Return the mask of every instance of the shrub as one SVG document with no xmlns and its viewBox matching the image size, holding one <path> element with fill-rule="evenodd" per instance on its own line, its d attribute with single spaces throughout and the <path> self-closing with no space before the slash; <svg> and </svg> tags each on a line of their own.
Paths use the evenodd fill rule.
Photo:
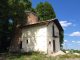
<svg viewBox="0 0 80 60">
<path fill-rule="evenodd" d="M 74 51 L 76 54 L 78 50 L 74 50 Z"/>
<path fill-rule="evenodd" d="M 74 53 L 80 53 L 80 51 L 78 50 L 74 50 Z"/>
<path fill-rule="evenodd" d="M 77 51 L 77 53 L 80 53 L 80 51 Z"/>
<path fill-rule="evenodd" d="M 61 50 L 65 53 L 66 53 L 66 50 Z"/>
</svg>

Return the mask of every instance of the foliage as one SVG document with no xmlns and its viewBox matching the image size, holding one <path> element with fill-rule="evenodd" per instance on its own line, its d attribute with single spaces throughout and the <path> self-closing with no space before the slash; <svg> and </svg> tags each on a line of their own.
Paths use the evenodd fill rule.
<svg viewBox="0 0 80 60">
<path fill-rule="evenodd" d="M 0 52 L 7 51 L 8 51 L 10 42 L 11 33 L 12 29 L 12 25 L 13 25 L 11 22 L 5 21 L 3 25 L 2 23 L 2 26 L 0 28 Z M 6 25 L 6 23 L 7 23 L 7 24 Z"/>
<path fill-rule="evenodd" d="M 44 6 L 45 11 L 44 14 L 44 20 L 56 18 L 56 15 L 53 8 L 51 4 L 45 1 Z"/>
<path fill-rule="evenodd" d="M 44 6 L 43 2 L 39 2 L 41 3 L 37 4 L 37 8 L 36 6 L 35 10 L 38 15 L 40 19 L 40 21 L 43 21 L 44 17 Z"/>
<path fill-rule="evenodd" d="M 74 50 L 74 53 L 80 53 L 80 51 L 78 50 Z"/>
<path fill-rule="evenodd" d="M 9 17 L 10 19 L 8 12 L 9 14 L 9 8 L 10 8 L 7 2 L 8 2 L 8 0 L 4 1 L 6 0 L 0 0 L 0 14 L 1 12 L 0 17 L 0 52 L 7 50 L 6 46 L 7 48 L 9 45 L 10 40 L 9 42 L 10 38 L 8 38 L 12 35 L 10 35 L 11 31 L 11 28 L 8 28 L 12 26 L 11 25 L 13 24 L 9 23 Z"/>
<path fill-rule="evenodd" d="M 52 6 L 50 3 L 45 1 L 44 5 L 43 2 L 39 2 L 41 3 L 37 4 L 37 7 L 35 9 L 36 12 L 39 16 L 39 21 L 44 21 L 50 19 L 56 18 L 56 15 Z"/>
<path fill-rule="evenodd" d="M 30 11 L 35 13 L 35 9 L 32 7 L 29 9 L 24 11 Z"/>
<path fill-rule="evenodd" d="M 64 37 L 64 31 L 60 31 L 59 35 L 60 37 L 59 36 L 60 42 L 60 47 L 63 47 L 63 45 L 62 45 L 64 41 L 63 39 Z"/>
<path fill-rule="evenodd" d="M 12 31 L 12 27 L 17 27 L 15 26 L 19 23 L 18 22 L 24 19 L 26 19 L 26 17 L 25 10 L 28 9 L 26 10 L 30 9 L 32 4 L 31 4 L 30 0 L 24 0 L 24 3 L 22 0 L 18 1 L 20 0 L 0 0 L 0 52 L 7 51 L 9 51 L 6 49 L 9 49 L 10 41 L 11 37 L 12 33 L 11 35 Z M 12 21 L 11 23 L 9 19 L 13 20 Z"/>
<path fill-rule="evenodd" d="M 25 10 L 26 6 L 25 8 L 26 4 L 27 6 L 26 2 L 20 1 L 19 3 L 19 0 L 9 0 L 9 3 L 8 1 L 10 8 L 9 14 L 10 13 L 11 14 L 10 17 L 13 21 L 13 25 L 15 25 L 16 26 L 20 20 L 22 20 L 26 18 Z M 15 17 L 15 18 L 14 19 L 14 17 Z"/>
<path fill-rule="evenodd" d="M 66 53 L 66 50 L 61 50 L 65 53 Z"/>
</svg>

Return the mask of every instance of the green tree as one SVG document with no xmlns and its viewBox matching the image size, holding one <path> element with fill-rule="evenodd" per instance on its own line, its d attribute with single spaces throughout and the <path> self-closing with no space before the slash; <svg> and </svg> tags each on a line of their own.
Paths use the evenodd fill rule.
<svg viewBox="0 0 80 60">
<path fill-rule="evenodd" d="M 0 0 L 0 52 L 4 51 L 8 48 L 6 48 L 8 44 L 7 45 L 7 40 L 9 43 L 8 39 L 9 41 L 9 35 L 10 37 L 9 33 L 10 33 L 8 28 L 9 24 L 9 21 L 8 21 L 10 17 L 9 16 L 8 11 L 9 13 L 9 6 L 7 2 L 8 2 L 8 0 L 4 1 L 6 0 Z"/>
<path fill-rule="evenodd" d="M 64 37 L 64 31 L 60 31 L 59 36 L 60 34 L 59 40 L 60 38 L 60 47 L 63 47 L 63 45 L 62 45 L 64 41 L 63 39 Z"/>
<path fill-rule="evenodd" d="M 34 8 L 32 6 L 31 8 L 27 10 L 27 9 L 24 11 L 30 11 L 36 13 Z"/>
<path fill-rule="evenodd" d="M 35 10 L 32 6 L 32 4 L 30 0 L 24 0 L 25 10 L 26 11 L 30 11 L 35 13 Z"/>
<path fill-rule="evenodd" d="M 39 21 L 44 21 L 50 19 L 56 18 L 56 15 L 53 8 L 51 4 L 45 1 L 44 5 L 43 2 L 39 2 L 41 3 L 37 4 L 37 7 L 35 9 L 36 12 L 39 16 Z"/>
<path fill-rule="evenodd" d="M 35 9 L 37 15 L 38 13 L 39 19 L 39 21 L 44 21 L 44 6 L 43 2 L 39 2 L 41 3 L 37 4 L 37 7 Z"/>
<path fill-rule="evenodd" d="M 18 22 L 24 19 L 26 19 L 25 9 L 26 10 L 27 8 L 27 10 L 31 8 L 31 4 L 30 0 L 23 0 L 25 1 L 19 0 L 21 1 L 17 0 L 0 0 L 0 52 L 5 51 L 7 51 L 7 49 L 9 46 L 12 33 L 12 28 L 15 27 L 16 29 L 16 24 L 17 26 Z M 12 22 L 10 22 L 9 18 L 10 20 L 11 18 Z"/>
<path fill-rule="evenodd" d="M 45 1 L 44 6 L 45 11 L 44 16 L 44 20 L 46 20 L 56 18 L 56 15 L 53 8 L 51 4 Z"/>
</svg>

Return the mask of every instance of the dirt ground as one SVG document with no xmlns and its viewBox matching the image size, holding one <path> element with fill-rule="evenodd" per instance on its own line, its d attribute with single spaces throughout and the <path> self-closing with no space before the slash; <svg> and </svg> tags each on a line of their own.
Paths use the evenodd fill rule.
<svg viewBox="0 0 80 60">
<path fill-rule="evenodd" d="M 16 57 L 14 56 L 5 56 L 7 57 L 3 56 L 0 56 L 0 60 L 3 60 L 9 58 Z"/>
<path fill-rule="evenodd" d="M 71 58 L 66 58 L 66 60 L 80 60 L 80 58 L 73 58 L 75 59 Z"/>
</svg>

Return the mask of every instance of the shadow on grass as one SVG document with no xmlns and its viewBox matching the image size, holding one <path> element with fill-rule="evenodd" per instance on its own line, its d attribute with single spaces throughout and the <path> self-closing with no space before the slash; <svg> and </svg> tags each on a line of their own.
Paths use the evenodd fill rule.
<svg viewBox="0 0 80 60">
<path fill-rule="evenodd" d="M 0 53 L 0 60 L 5 60 L 3 59 L 11 60 L 17 58 L 21 58 L 22 57 L 23 59 L 23 56 L 27 56 L 26 57 L 30 56 L 34 54 L 34 52 L 28 52 L 20 53 L 14 52 L 10 52 L 8 53 Z M 37 54 L 36 52 L 35 54 Z"/>
<path fill-rule="evenodd" d="M 39 59 L 43 60 L 42 59 L 47 57 L 43 54 L 32 52 L 24 52 L 26 53 L 21 53 L 17 54 L 13 53 L 13 57 L 6 60 L 23 60 L 27 58 L 32 59 Z"/>
</svg>

